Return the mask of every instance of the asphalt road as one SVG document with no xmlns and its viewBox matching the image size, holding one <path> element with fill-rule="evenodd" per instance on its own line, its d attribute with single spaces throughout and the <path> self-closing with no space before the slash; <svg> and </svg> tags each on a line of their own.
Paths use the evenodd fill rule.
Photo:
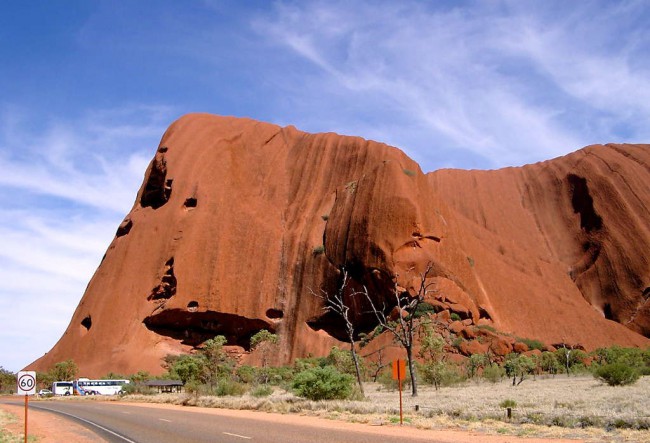
<svg viewBox="0 0 650 443">
<path fill-rule="evenodd" d="M 233 417 L 231 413 L 222 415 L 216 410 L 206 411 L 199 408 L 188 408 L 184 410 L 129 405 L 122 403 L 86 401 L 43 401 L 30 403 L 30 408 L 61 414 L 85 426 L 109 442 L 124 443 L 169 443 L 206 442 L 243 443 L 248 442 L 291 443 L 335 443 L 339 442 L 370 443 L 401 443 L 414 441 L 413 435 L 407 436 L 381 435 L 368 430 L 369 425 L 359 425 L 352 429 L 336 429 L 336 422 L 329 422 L 332 426 L 315 426 L 302 423 L 286 423 L 287 419 L 277 424 L 268 418 L 244 417 Z M 23 404 L 12 400 L 3 402 L 14 404 Z M 426 441 L 436 443 L 427 437 Z M 424 437 L 415 440 L 425 441 Z"/>
</svg>

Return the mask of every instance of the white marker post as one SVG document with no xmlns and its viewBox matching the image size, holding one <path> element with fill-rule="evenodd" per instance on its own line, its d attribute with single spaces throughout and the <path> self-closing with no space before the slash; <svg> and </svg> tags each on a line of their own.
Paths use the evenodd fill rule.
<svg viewBox="0 0 650 443">
<path fill-rule="evenodd" d="M 17 395 L 25 395 L 25 409 L 24 432 L 24 442 L 27 443 L 28 435 L 28 395 L 34 395 L 36 390 L 36 371 L 19 371 L 17 377 Z"/>
</svg>

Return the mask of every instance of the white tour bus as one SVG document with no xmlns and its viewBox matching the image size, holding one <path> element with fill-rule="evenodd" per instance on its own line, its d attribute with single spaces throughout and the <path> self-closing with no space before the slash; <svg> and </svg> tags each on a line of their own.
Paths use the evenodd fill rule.
<svg viewBox="0 0 650 443">
<path fill-rule="evenodd" d="M 53 395 L 73 395 L 73 382 L 69 381 L 55 381 L 52 385 L 52 391 Z"/>
<path fill-rule="evenodd" d="M 60 395 L 64 396 L 73 395 L 115 395 L 120 393 L 124 385 L 125 385 L 131 382 L 125 379 L 119 380 L 92 380 L 85 378 L 80 378 L 79 380 L 73 381 L 55 381 L 52 385 L 52 391 L 53 395 Z"/>
<path fill-rule="evenodd" d="M 111 380 L 107 379 L 103 380 L 93 380 L 85 378 L 81 378 L 74 382 L 74 389 L 77 394 L 82 395 L 115 395 L 120 393 L 123 386 L 130 383 L 130 381 L 125 379 L 117 380 Z"/>
</svg>

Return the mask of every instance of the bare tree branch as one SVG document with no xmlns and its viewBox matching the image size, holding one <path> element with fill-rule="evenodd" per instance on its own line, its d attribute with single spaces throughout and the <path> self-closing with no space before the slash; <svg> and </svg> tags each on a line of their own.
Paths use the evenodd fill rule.
<svg viewBox="0 0 650 443">
<path fill-rule="evenodd" d="M 339 288 L 335 294 L 329 294 L 321 288 L 318 294 L 310 289 L 310 293 L 315 296 L 324 300 L 324 305 L 323 310 L 327 312 L 333 312 L 343 319 L 350 344 L 350 351 L 354 362 L 357 381 L 362 395 L 365 395 L 364 392 L 358 355 L 356 351 L 354 336 L 355 330 L 355 326 L 350 315 L 350 306 L 346 303 L 345 296 L 345 292 L 349 282 L 350 278 L 346 269 L 342 266 L 341 270 L 342 274 L 342 282 Z M 357 296 L 363 294 L 367 294 L 367 290 L 364 285 L 362 292 L 356 291 L 349 292 L 349 296 L 352 300 Z"/>
<path fill-rule="evenodd" d="M 406 350 L 411 379 L 412 396 L 417 396 L 417 380 L 416 371 L 414 363 L 413 348 L 415 335 L 420 325 L 415 314 L 418 307 L 429 293 L 433 292 L 433 282 L 427 282 L 428 277 L 432 270 L 434 264 L 428 262 L 425 271 L 419 275 L 419 284 L 415 295 L 409 294 L 397 285 L 397 275 L 395 278 L 393 292 L 395 299 L 395 306 L 392 311 L 394 319 L 386 316 L 386 307 L 384 302 L 382 309 L 378 309 L 368 292 L 364 287 L 365 295 L 378 322 L 381 327 L 391 332 L 394 338 L 398 344 Z"/>
</svg>

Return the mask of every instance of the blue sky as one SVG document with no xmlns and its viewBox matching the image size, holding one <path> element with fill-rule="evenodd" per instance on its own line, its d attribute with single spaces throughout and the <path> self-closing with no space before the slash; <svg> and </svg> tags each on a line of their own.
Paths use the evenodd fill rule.
<svg viewBox="0 0 650 443">
<path fill-rule="evenodd" d="M 650 7 L 646 1 L 457 1 L 183 1 L 3 1 L 0 8 L 0 171 L 0 366 L 16 371 L 50 349 L 60 337 L 122 218 L 131 208 L 145 169 L 167 125 L 188 111 L 244 116 L 314 132 L 336 132 L 378 140 L 401 148 L 427 171 L 448 167 L 487 169 L 529 163 L 560 156 L 592 143 L 650 141 Z"/>
</svg>

